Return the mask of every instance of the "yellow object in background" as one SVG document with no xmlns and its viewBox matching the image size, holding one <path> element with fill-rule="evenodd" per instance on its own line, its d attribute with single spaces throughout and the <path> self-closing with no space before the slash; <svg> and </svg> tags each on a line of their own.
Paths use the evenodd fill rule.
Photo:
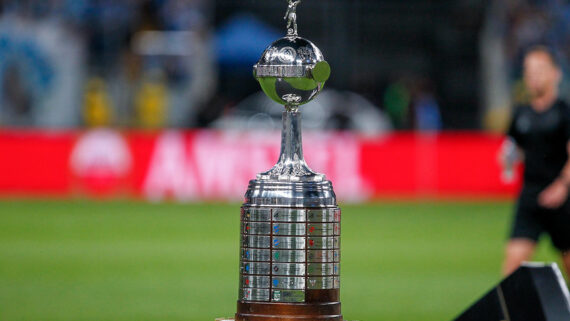
<svg viewBox="0 0 570 321">
<path fill-rule="evenodd" d="M 95 76 L 88 81 L 85 94 L 83 115 L 85 124 L 89 127 L 96 127 L 109 126 L 113 119 L 113 108 L 109 97 L 107 93 L 105 81 Z"/>
<path fill-rule="evenodd" d="M 138 92 L 135 99 L 135 102 L 137 121 L 139 125 L 145 128 L 160 128 L 164 126 L 166 122 L 167 96 L 167 89 L 163 81 L 159 79 L 146 79 L 143 83 Z"/>
<path fill-rule="evenodd" d="M 499 133 L 505 133 L 507 129 L 511 115 L 511 105 L 505 105 L 504 107 L 498 108 L 489 109 L 485 114 L 483 119 L 484 127 L 488 130 L 492 132 Z"/>
<path fill-rule="evenodd" d="M 512 91 L 513 103 L 516 107 L 516 105 L 520 105 L 529 104 L 530 102 L 530 95 L 523 80 L 522 79 L 518 79 L 512 86 Z"/>
</svg>

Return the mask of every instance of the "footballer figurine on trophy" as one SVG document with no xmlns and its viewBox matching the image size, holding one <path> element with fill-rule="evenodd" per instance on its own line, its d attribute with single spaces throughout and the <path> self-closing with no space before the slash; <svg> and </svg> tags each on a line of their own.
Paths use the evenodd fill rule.
<svg viewBox="0 0 570 321">
<path fill-rule="evenodd" d="M 287 22 L 287 35 L 271 44 L 264 52 L 254 68 L 254 75 L 265 94 L 278 103 L 284 105 L 281 150 L 277 164 L 268 171 L 258 174 L 256 179 L 250 181 L 241 210 L 240 274 L 236 321 L 261 321 L 265 320 L 282 321 L 297 320 L 342 321 L 340 297 L 340 213 L 331 182 L 309 168 L 303 157 L 300 106 L 312 100 L 319 94 L 330 75 L 330 67 L 319 50 L 313 43 L 297 35 L 296 9 L 300 2 L 290 0 L 285 18 Z"/>
<path fill-rule="evenodd" d="M 302 0 L 295 1 L 289 0 L 289 4 L 284 19 L 288 21 L 287 24 L 288 35 L 292 35 L 297 36 L 298 32 L 296 20 L 296 10 L 297 6 L 301 1 Z"/>
</svg>

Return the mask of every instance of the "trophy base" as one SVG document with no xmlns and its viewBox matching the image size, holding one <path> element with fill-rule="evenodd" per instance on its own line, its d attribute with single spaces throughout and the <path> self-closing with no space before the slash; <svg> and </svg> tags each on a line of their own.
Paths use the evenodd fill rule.
<svg viewBox="0 0 570 321">
<path fill-rule="evenodd" d="M 299 318 L 291 319 L 282 319 L 278 318 L 266 317 L 271 319 L 268 319 L 272 321 L 277 320 L 294 320 L 292 321 L 301 320 L 313 320 L 315 319 L 311 317 L 307 319 L 297 319 Z M 214 321 L 236 321 L 236 319 L 232 318 L 216 318 L 216 320 Z M 344 321 L 348 321 L 341 318 L 337 320 Z M 324 319 L 316 319 L 319 320 L 326 320 Z M 262 320 L 261 318 L 260 320 Z M 267 320 L 266 318 L 265 320 Z"/>
<path fill-rule="evenodd" d="M 314 320 L 323 321 L 343 321 L 341 313 L 341 306 L 340 302 L 304 303 L 247 303 L 242 301 L 238 301 L 238 310 L 235 316 L 236 321 L 304 321 Z"/>
<path fill-rule="evenodd" d="M 216 320 L 214 321 L 236 321 L 236 319 L 232 318 L 216 318 Z M 341 321 L 345 321 L 347 320 L 342 320 L 341 318 Z M 276 319 L 270 319 L 273 320 L 278 320 Z M 299 319 L 294 319 L 297 320 Z"/>
</svg>

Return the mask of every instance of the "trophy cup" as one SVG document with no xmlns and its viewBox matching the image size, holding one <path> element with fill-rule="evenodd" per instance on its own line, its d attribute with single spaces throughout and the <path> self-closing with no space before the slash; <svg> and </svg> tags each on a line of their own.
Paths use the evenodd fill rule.
<svg viewBox="0 0 570 321">
<path fill-rule="evenodd" d="M 316 173 L 308 167 L 303 157 L 301 133 L 301 114 L 298 108 L 316 97 L 330 76 L 330 67 L 317 47 L 311 41 L 297 36 L 296 7 L 301 1 L 290 1 L 285 18 L 287 22 L 287 35 L 271 44 L 254 67 L 254 75 L 266 95 L 284 106 L 281 151 L 277 164 L 268 171 L 257 175 L 256 179 L 250 181 L 241 210 L 240 274 L 239 295 L 235 319 L 239 321 L 251 321 L 272 320 L 276 321 L 303 320 L 342 321 L 339 290 L 340 286 L 340 212 L 331 183 L 321 174 Z"/>
</svg>

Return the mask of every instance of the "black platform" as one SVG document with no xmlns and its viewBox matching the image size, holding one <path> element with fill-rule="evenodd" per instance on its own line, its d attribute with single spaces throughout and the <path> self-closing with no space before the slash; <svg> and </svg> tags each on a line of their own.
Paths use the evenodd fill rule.
<svg viewBox="0 0 570 321">
<path fill-rule="evenodd" d="M 556 264 L 525 264 L 514 272 L 458 317 L 454 321 L 570 321 L 570 300 L 567 286 Z"/>
</svg>

